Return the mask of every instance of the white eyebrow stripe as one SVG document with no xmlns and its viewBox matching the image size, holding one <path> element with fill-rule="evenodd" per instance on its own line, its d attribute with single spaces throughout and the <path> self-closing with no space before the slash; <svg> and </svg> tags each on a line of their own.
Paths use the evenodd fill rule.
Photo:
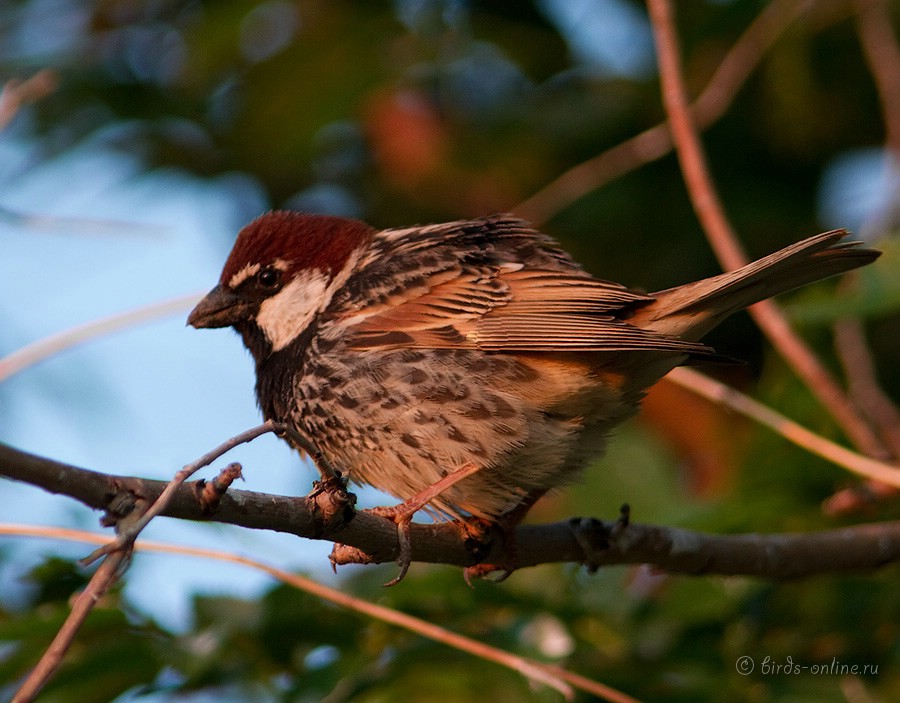
<svg viewBox="0 0 900 703">
<path fill-rule="evenodd" d="M 232 276 L 228 283 L 228 286 L 233 289 L 238 287 L 242 283 L 249 278 L 259 272 L 262 266 L 258 263 L 247 264 Z"/>
<path fill-rule="evenodd" d="M 232 289 L 236 288 L 249 278 L 255 275 L 264 267 L 259 263 L 247 264 L 231 277 L 227 285 Z M 290 263 L 280 258 L 273 261 L 268 268 L 273 268 L 283 272 L 290 268 Z"/>
</svg>

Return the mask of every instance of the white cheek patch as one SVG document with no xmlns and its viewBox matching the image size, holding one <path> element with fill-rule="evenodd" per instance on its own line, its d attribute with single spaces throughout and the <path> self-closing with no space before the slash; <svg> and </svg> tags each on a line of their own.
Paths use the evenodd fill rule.
<svg viewBox="0 0 900 703">
<path fill-rule="evenodd" d="M 257 325 L 263 330 L 274 351 L 283 349 L 306 329 L 316 315 L 322 312 L 327 308 L 338 289 L 345 284 L 354 271 L 364 249 L 360 248 L 351 253 L 342 269 L 332 278 L 322 271 L 317 269 L 305 270 L 275 295 L 263 301 L 256 318 Z M 278 259 L 271 266 L 284 270 L 288 265 L 282 260 Z"/>
<path fill-rule="evenodd" d="M 272 346 L 273 351 L 277 351 L 285 347 L 305 330 L 318 312 L 330 301 L 331 295 L 326 295 L 328 280 L 324 272 L 313 269 L 301 273 L 276 294 L 261 303 L 256 319 L 256 323 L 264 333 Z"/>
</svg>

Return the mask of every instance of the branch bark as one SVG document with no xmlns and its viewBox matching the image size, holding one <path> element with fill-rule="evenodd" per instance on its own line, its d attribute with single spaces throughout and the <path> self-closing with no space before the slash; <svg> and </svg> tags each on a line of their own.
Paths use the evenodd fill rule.
<svg viewBox="0 0 900 703">
<path fill-rule="evenodd" d="M 618 564 L 649 564 L 671 573 L 737 575 L 779 579 L 852 571 L 868 571 L 900 560 L 900 520 L 808 533 L 714 535 L 679 528 L 639 524 L 623 527 L 616 521 L 603 521 L 587 518 L 540 525 L 520 525 L 516 531 L 516 562 L 520 568 L 547 563 L 574 562 L 598 566 Z M 357 512 L 348 522 L 325 519 L 312 500 L 229 489 L 210 516 L 198 496 L 198 481 L 181 485 L 161 515 L 190 520 L 208 520 L 256 529 L 268 529 L 314 539 L 323 539 L 346 545 L 336 551 L 335 563 L 359 562 L 380 563 L 393 561 L 398 555 L 397 531 L 394 522 L 367 512 Z M 124 516 L 138 499 L 153 501 L 162 492 L 167 482 L 127 476 L 103 474 L 23 452 L 0 443 L 0 476 L 23 481 L 54 493 L 70 496 L 93 508 Z M 411 525 L 413 561 L 468 566 L 483 560 L 493 562 L 503 556 L 503 541 L 498 539 L 481 550 L 475 548 L 456 522 Z"/>
</svg>

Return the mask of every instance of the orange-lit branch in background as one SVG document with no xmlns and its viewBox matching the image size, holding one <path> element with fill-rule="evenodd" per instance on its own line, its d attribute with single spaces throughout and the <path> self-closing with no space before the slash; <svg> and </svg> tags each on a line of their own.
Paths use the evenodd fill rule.
<svg viewBox="0 0 900 703">
<path fill-rule="evenodd" d="M 679 45 L 670 0 L 647 0 L 656 43 L 663 99 L 682 171 L 692 203 L 709 241 L 723 268 L 735 269 L 745 264 L 747 259 L 727 218 L 708 169 L 705 156 L 690 113 L 682 72 Z M 749 312 L 776 349 L 839 424 L 853 443 L 865 454 L 876 457 L 887 457 L 888 453 L 881 441 L 859 414 L 840 386 L 812 351 L 790 326 L 777 304 L 767 299 L 749 308 Z"/>
</svg>

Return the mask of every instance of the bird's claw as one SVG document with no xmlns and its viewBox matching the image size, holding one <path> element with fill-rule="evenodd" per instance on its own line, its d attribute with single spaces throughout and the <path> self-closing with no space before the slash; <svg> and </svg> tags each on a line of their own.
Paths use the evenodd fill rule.
<svg viewBox="0 0 900 703">
<path fill-rule="evenodd" d="M 410 533 L 410 527 L 414 514 L 418 511 L 418 506 L 411 506 L 406 503 L 400 503 L 399 505 L 388 507 L 377 507 L 367 511 L 389 519 L 396 523 L 398 543 L 398 555 L 396 561 L 400 569 L 398 575 L 382 585 L 386 587 L 397 585 L 407 574 L 412 561 L 412 553 Z"/>
<path fill-rule="evenodd" d="M 516 569 L 516 550 L 515 529 L 517 520 L 507 515 L 494 522 L 476 518 L 472 518 L 464 520 L 464 529 L 466 533 L 466 542 L 475 544 L 477 549 L 484 553 L 482 558 L 487 557 L 490 551 L 494 536 L 499 534 L 503 544 L 503 551 L 500 556 L 500 560 L 492 563 L 477 563 L 465 568 L 463 574 L 464 580 L 469 587 L 473 587 L 473 579 L 482 579 L 498 583 L 508 579 Z M 496 572 L 500 572 L 498 577 L 487 579 L 488 575 Z"/>
<path fill-rule="evenodd" d="M 409 569 L 412 559 L 412 555 L 410 535 L 410 531 L 411 515 L 408 519 L 397 521 L 397 527 L 399 550 L 398 556 L 396 561 L 399 567 L 399 573 L 393 578 L 382 585 L 385 587 L 390 587 L 398 584 L 406 575 Z"/>
</svg>

